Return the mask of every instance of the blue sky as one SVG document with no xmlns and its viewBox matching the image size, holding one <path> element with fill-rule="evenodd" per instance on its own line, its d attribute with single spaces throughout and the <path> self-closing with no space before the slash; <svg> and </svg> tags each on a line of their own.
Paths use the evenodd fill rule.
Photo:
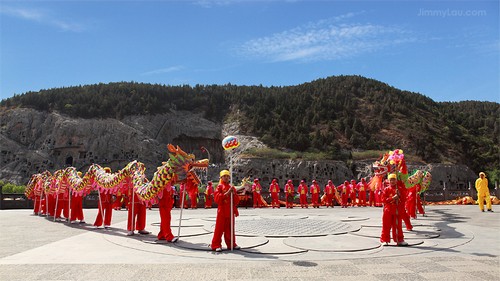
<svg viewBox="0 0 500 281">
<path fill-rule="evenodd" d="M 360 75 L 379 80 L 397 88 L 423 94 L 437 101 L 453 101 L 472 100 L 500 102 L 500 74 L 499 1 L 251 1 L 0 1 L 0 100 L 29 91 L 78 85 L 130 81 L 171 85 L 221 84 L 278 86 L 295 85 L 334 75 Z"/>
</svg>

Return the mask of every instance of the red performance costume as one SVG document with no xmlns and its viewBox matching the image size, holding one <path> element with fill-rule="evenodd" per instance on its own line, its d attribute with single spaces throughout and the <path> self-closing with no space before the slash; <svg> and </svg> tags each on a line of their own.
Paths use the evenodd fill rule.
<svg viewBox="0 0 500 281">
<path fill-rule="evenodd" d="M 59 192 L 57 198 L 57 208 L 55 214 L 56 218 L 58 219 L 62 218 L 61 215 L 62 212 L 63 217 L 67 219 L 69 218 L 69 190 L 67 186 L 63 189 L 59 189 L 63 192 Z"/>
<path fill-rule="evenodd" d="M 105 192 L 100 192 L 100 202 L 98 202 L 98 213 L 96 219 L 94 223 L 94 226 L 99 227 L 103 224 L 103 213 L 104 215 L 104 227 L 106 228 L 110 226 L 111 225 L 112 215 L 112 210 L 113 200 L 112 195 Z"/>
<path fill-rule="evenodd" d="M 334 207 L 334 203 L 333 201 L 335 193 L 336 188 L 331 180 L 328 180 L 328 184 L 326 185 L 325 186 L 324 190 L 324 194 L 326 197 L 326 199 L 325 204 L 327 208 L 330 206 L 333 208 Z"/>
<path fill-rule="evenodd" d="M 220 172 L 220 182 L 215 191 L 215 201 L 218 206 L 214 235 L 211 244 L 211 249 L 221 253 L 222 249 L 222 236 L 224 236 L 224 240 L 228 248 L 238 249 L 240 248 L 236 243 L 234 230 L 231 229 L 231 221 L 234 228 L 235 217 L 239 215 L 237 207 L 239 202 L 239 198 L 236 193 L 236 189 L 230 185 L 230 174 L 228 170 L 224 170 Z M 231 196 L 233 201 L 233 215 L 231 218 Z M 233 244 L 231 246 L 231 239 Z"/>
<path fill-rule="evenodd" d="M 193 186 L 189 186 L 188 191 L 190 192 L 188 192 L 191 204 L 191 208 L 193 209 L 197 209 L 197 200 L 199 191 L 198 190 L 198 186 L 196 185 L 191 185 Z"/>
<path fill-rule="evenodd" d="M 404 246 L 408 245 L 404 240 L 404 236 L 402 228 L 402 222 L 403 214 L 407 214 L 404 209 L 406 189 L 402 183 L 397 181 L 397 177 L 396 174 L 389 174 L 388 178 L 390 184 L 383 189 L 382 200 L 384 204 L 382 220 L 382 230 L 380 240 L 381 243 L 385 243 L 387 245 L 390 241 L 391 229 L 392 231 L 392 239 L 400 246 Z"/>
<path fill-rule="evenodd" d="M 284 189 L 286 198 L 285 197 L 286 203 L 286 208 L 293 208 L 295 191 L 292 180 L 288 180 L 287 184 L 286 184 Z"/>
<path fill-rule="evenodd" d="M 279 186 L 277 182 L 277 179 L 273 179 L 271 184 L 270 185 L 269 190 L 271 194 L 271 198 L 272 200 L 271 202 L 272 208 L 276 208 L 274 207 L 280 208 L 279 195 L 280 190 Z"/>
<path fill-rule="evenodd" d="M 351 202 L 351 206 L 355 206 L 358 205 L 356 199 L 356 181 L 352 179 L 349 188 L 349 195 Z"/>
<path fill-rule="evenodd" d="M 129 236 L 134 235 L 134 230 L 138 230 L 138 234 L 149 234 L 149 232 L 145 230 L 146 220 L 146 205 L 142 202 L 140 200 L 137 194 L 134 192 L 132 186 L 129 190 L 129 195 L 130 201 L 129 199 L 127 228 L 128 232 L 127 235 Z"/>
<path fill-rule="evenodd" d="M 263 206 L 262 201 L 263 200 L 261 194 L 262 188 L 259 182 L 259 179 L 254 179 L 254 183 L 252 186 L 253 207 L 254 208 L 260 208 Z"/>
<path fill-rule="evenodd" d="M 341 207 L 343 208 L 347 208 L 348 204 L 349 192 L 348 187 L 349 189 L 349 185 L 348 181 L 345 181 L 344 183 L 339 186 L 338 187 L 341 198 Z"/>
<path fill-rule="evenodd" d="M 368 190 L 368 185 L 363 177 L 360 182 L 356 185 L 356 188 L 358 192 L 359 204 L 357 205 L 361 206 L 366 207 L 366 193 Z"/>
<path fill-rule="evenodd" d="M 213 183 L 210 181 L 209 181 L 206 188 L 205 193 L 205 208 L 212 208 L 213 201 L 214 197 Z"/>
<path fill-rule="evenodd" d="M 161 222 L 160 223 L 160 231 L 157 236 L 158 240 L 165 240 L 169 242 L 176 242 L 177 240 L 172 233 L 171 228 L 171 211 L 174 202 L 173 197 L 173 190 L 170 184 L 162 190 L 161 199 L 159 195 L 159 200 L 158 204 Z"/>
<path fill-rule="evenodd" d="M 103 224 L 103 215 L 104 217 L 104 227 L 107 228 L 111 225 L 113 200 L 112 194 L 105 192 L 102 191 L 99 193 L 98 212 L 96 219 L 94 223 L 94 226 L 99 227 Z M 111 169 L 109 167 L 105 167 L 104 169 L 106 173 L 111 173 Z"/>
<path fill-rule="evenodd" d="M 301 180 L 301 182 L 298 187 L 298 190 L 301 208 L 308 208 L 308 204 L 307 199 L 308 188 L 304 180 Z"/>
<path fill-rule="evenodd" d="M 312 204 L 313 208 L 319 208 L 319 201 L 320 187 L 316 180 L 313 180 L 312 183 L 311 187 L 310 185 L 310 189 Z"/>
</svg>

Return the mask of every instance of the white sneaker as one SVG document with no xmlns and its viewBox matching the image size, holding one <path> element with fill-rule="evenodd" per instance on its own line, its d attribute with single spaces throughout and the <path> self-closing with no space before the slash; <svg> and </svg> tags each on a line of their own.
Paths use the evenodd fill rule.
<svg viewBox="0 0 500 281">
<path fill-rule="evenodd" d="M 216 252 L 222 252 L 222 248 L 218 247 L 220 248 L 216 248 L 215 251 Z"/>
<path fill-rule="evenodd" d="M 175 237 L 169 242 L 174 243 L 176 243 L 179 239 L 179 237 Z"/>
<path fill-rule="evenodd" d="M 128 231 L 127 234 L 127 236 L 133 236 L 134 234 L 134 232 L 132 231 Z"/>
<path fill-rule="evenodd" d="M 397 245 L 400 246 L 408 246 L 408 243 L 404 241 L 400 241 L 402 242 L 398 242 Z"/>
</svg>

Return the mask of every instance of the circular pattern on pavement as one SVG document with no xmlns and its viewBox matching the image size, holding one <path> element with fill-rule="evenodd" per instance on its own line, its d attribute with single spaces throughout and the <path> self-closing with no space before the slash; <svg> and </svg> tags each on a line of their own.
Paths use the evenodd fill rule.
<svg viewBox="0 0 500 281">
<path fill-rule="evenodd" d="M 283 237 L 305 237 L 324 236 L 332 234 L 341 234 L 356 231 L 360 229 L 360 227 L 337 221 L 336 221 L 301 219 L 264 219 L 260 220 L 256 220 L 238 221 L 236 224 L 236 235 L 247 236 Z"/>
</svg>

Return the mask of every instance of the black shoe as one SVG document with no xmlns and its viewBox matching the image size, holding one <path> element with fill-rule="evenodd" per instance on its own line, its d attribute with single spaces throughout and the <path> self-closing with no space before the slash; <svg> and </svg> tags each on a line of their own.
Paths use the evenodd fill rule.
<svg viewBox="0 0 500 281">
<path fill-rule="evenodd" d="M 493 210 L 491 209 L 486 210 L 489 212 L 493 212 Z"/>
</svg>

